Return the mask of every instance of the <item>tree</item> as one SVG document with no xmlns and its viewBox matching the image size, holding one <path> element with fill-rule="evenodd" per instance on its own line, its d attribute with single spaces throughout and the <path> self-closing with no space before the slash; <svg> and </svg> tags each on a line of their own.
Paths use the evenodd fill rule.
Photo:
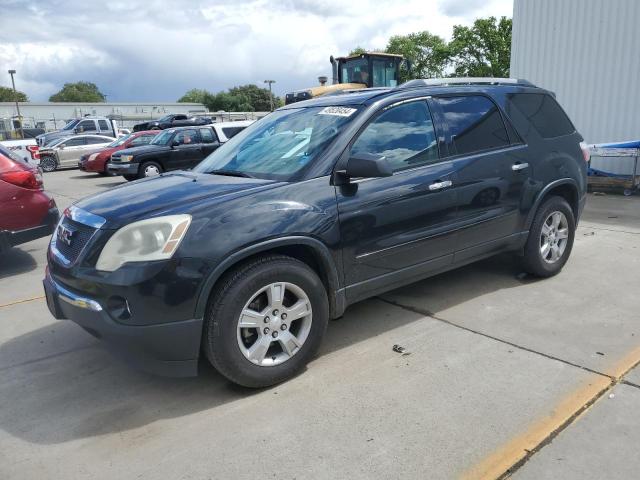
<svg viewBox="0 0 640 480">
<path fill-rule="evenodd" d="M 367 50 L 360 46 L 358 46 L 349 52 L 349 56 L 358 55 L 362 54 L 367 52 Z"/>
<path fill-rule="evenodd" d="M 467 27 L 459 25 L 454 26 L 452 39 L 449 45 L 454 66 L 454 76 L 487 77 L 509 77 L 512 22 L 508 17 L 501 17 L 499 21 L 494 17 L 476 19 L 472 27 Z"/>
<path fill-rule="evenodd" d="M 12 88 L 0 86 L 0 102 L 15 102 L 16 100 L 20 102 L 28 102 L 29 100 L 26 94 L 20 91 L 13 92 L 15 91 Z"/>
<path fill-rule="evenodd" d="M 194 88 L 186 92 L 178 101 L 182 103 L 205 103 L 205 99 L 207 98 L 207 95 L 211 95 L 207 90 Z"/>
<path fill-rule="evenodd" d="M 222 110 L 228 112 L 270 111 L 269 90 L 252 84 L 248 84 L 231 88 L 226 92 L 221 92 L 214 94 L 206 90 L 196 89 L 192 89 L 186 92 L 178 101 L 181 102 L 190 102 L 203 103 L 209 110 L 214 112 Z M 274 108 L 282 106 L 283 102 L 279 97 L 271 94 L 273 101 Z"/>
<path fill-rule="evenodd" d="M 400 81 L 403 82 L 409 79 L 443 77 L 449 62 L 450 53 L 446 41 L 440 37 L 432 34 L 427 31 L 423 31 L 406 35 L 398 35 L 391 37 L 386 48 L 387 53 L 401 54 L 409 63 L 410 67 L 409 71 L 403 67 L 400 72 Z"/>
<path fill-rule="evenodd" d="M 106 98 L 104 94 L 101 93 L 96 85 L 90 82 L 81 81 L 74 83 L 65 83 L 62 89 L 54 95 L 50 96 L 49 101 L 54 102 L 105 102 Z"/>
</svg>

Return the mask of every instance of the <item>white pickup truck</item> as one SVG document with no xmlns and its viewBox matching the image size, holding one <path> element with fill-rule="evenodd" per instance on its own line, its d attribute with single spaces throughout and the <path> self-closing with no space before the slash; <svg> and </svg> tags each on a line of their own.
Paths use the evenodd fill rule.
<svg viewBox="0 0 640 480">
<path fill-rule="evenodd" d="M 21 157 L 25 161 L 30 164 L 35 166 L 39 165 L 40 160 L 39 151 L 39 147 L 36 140 L 33 138 L 26 138 L 28 139 L 16 140 L 12 140 L 0 141 L 0 145 L 4 146 Z"/>
</svg>

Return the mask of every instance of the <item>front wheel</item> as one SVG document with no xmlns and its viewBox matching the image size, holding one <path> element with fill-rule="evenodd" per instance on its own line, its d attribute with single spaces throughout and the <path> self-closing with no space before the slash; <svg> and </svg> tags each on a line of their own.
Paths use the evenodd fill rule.
<svg viewBox="0 0 640 480">
<path fill-rule="evenodd" d="M 534 275 L 542 277 L 549 277 L 559 273 L 567 261 L 571 252 L 575 235 L 575 220 L 573 212 L 567 201 L 563 197 L 551 196 L 541 205 L 533 220 L 524 251 L 523 265 L 526 271 Z"/>
<path fill-rule="evenodd" d="M 212 296 L 208 304 L 203 336 L 203 349 L 208 359 L 219 372 L 233 382 L 246 387 L 265 387 L 284 381 L 301 371 L 317 351 L 328 324 L 328 302 L 325 288 L 317 274 L 305 264 L 295 259 L 279 255 L 269 255 L 249 262 L 235 269 L 220 280 L 219 286 Z"/>
<path fill-rule="evenodd" d="M 44 172 L 50 172 L 55 171 L 57 167 L 57 163 L 55 158 L 51 156 L 47 155 L 45 156 L 41 156 L 40 162 L 39 165 Z"/>
<path fill-rule="evenodd" d="M 138 174 L 138 178 L 144 178 L 158 175 L 163 172 L 161 165 L 153 161 L 149 161 L 142 164 L 140 167 Z"/>
<path fill-rule="evenodd" d="M 138 177 L 137 175 L 123 174 L 123 177 L 128 181 L 133 181 L 137 179 L 138 179 Z"/>
</svg>

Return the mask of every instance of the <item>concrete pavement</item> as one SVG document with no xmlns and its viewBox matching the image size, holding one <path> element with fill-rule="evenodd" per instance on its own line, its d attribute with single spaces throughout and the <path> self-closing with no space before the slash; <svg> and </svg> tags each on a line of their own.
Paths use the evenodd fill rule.
<svg viewBox="0 0 640 480">
<path fill-rule="evenodd" d="M 637 410 L 640 405 L 640 368 L 620 377 L 640 360 L 640 320 L 635 296 L 639 289 L 640 197 L 590 197 L 570 261 L 561 275 L 545 281 L 523 277 L 509 256 L 501 256 L 445 274 L 355 305 L 339 320 L 331 323 L 320 355 L 303 374 L 281 386 L 254 392 L 231 385 L 203 362 L 200 376 L 192 379 L 163 379 L 134 371 L 107 353 L 99 342 L 70 322 L 52 320 L 40 295 L 46 240 L 32 242 L 10 252 L 0 265 L 0 478 L 363 478 L 497 478 L 516 464 L 515 478 L 629 478 L 628 473 L 640 469 L 640 459 L 631 451 L 638 440 Z M 122 182 L 118 179 L 67 171 L 45 175 L 45 183 L 63 209 L 75 199 Z M 404 346 L 411 355 L 401 355 L 391 350 L 394 343 Z"/>
</svg>

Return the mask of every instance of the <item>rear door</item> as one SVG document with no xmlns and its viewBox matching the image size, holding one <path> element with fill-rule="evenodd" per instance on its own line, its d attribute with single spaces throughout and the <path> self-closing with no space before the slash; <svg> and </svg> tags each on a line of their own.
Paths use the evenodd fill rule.
<svg viewBox="0 0 640 480">
<path fill-rule="evenodd" d="M 455 257 L 455 262 L 500 250 L 519 233 L 524 217 L 520 207 L 526 183 L 530 177 L 531 166 L 526 162 L 526 148 L 510 125 L 506 123 L 501 112 L 492 99 L 481 94 L 432 97 L 432 101 L 447 128 L 447 141 L 450 158 L 454 161 L 456 173 L 456 189 L 458 196 L 458 250 Z"/>
<path fill-rule="evenodd" d="M 203 159 L 219 147 L 220 143 L 215 133 L 211 127 L 207 127 L 197 129 L 199 130 L 202 145 L 201 143 L 202 159 Z"/>
<path fill-rule="evenodd" d="M 202 158 L 200 138 L 196 129 L 186 129 L 177 131 L 172 141 L 178 145 L 174 145 L 171 152 L 171 164 L 165 167 L 169 169 L 189 169 L 196 165 Z"/>
<path fill-rule="evenodd" d="M 455 247 L 456 192 L 451 186 L 454 182 L 451 162 L 443 161 L 439 154 L 438 132 L 434 127 L 426 99 L 422 98 L 386 107 L 357 136 L 346 155 L 365 153 L 385 156 L 395 170 L 391 177 L 364 179 L 352 179 L 350 184 L 336 187 L 348 301 L 355 301 L 385 289 L 390 285 L 406 283 L 451 264 Z"/>
</svg>

